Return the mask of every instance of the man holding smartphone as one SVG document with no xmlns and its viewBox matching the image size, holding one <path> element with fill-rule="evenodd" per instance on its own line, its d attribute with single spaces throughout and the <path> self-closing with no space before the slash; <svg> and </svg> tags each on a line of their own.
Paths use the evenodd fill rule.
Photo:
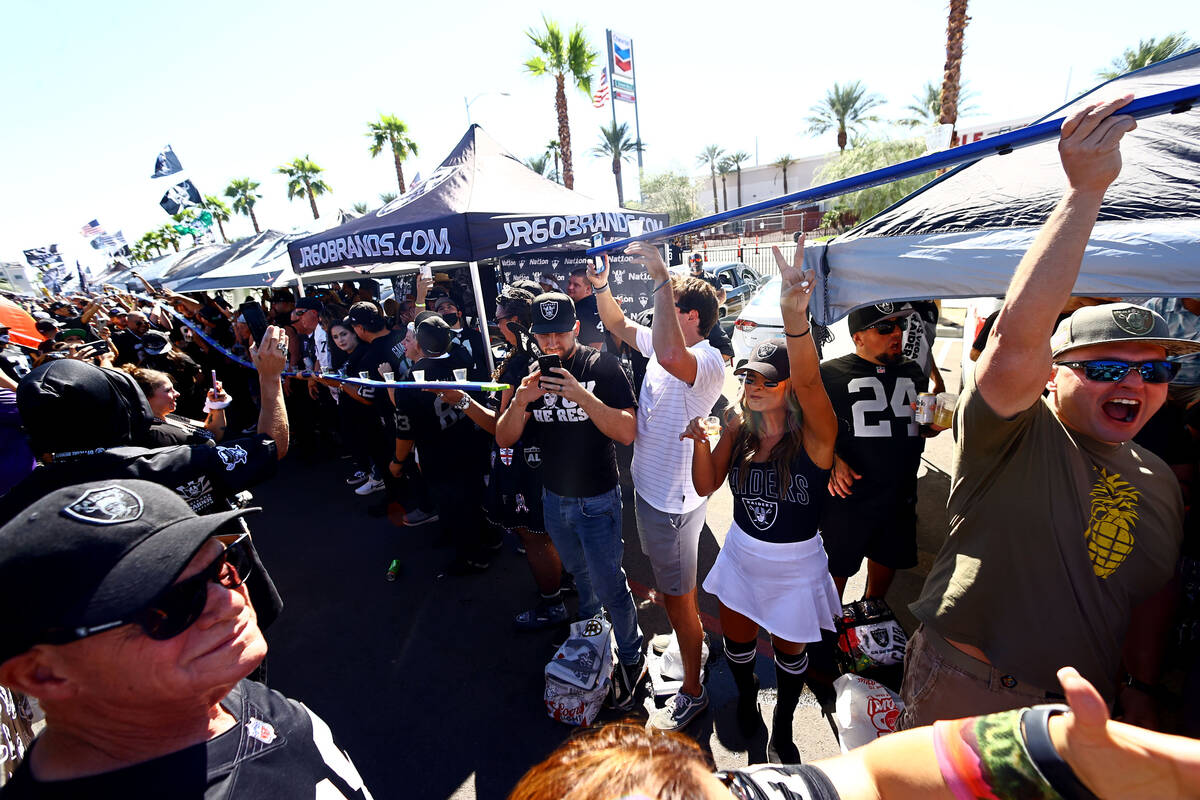
<svg viewBox="0 0 1200 800">
<path fill-rule="evenodd" d="M 558 358 L 562 366 L 539 367 L 523 380 L 496 426 L 496 442 L 501 448 L 514 446 L 529 423 L 539 426 L 543 464 L 543 508 L 545 525 L 566 569 L 576 577 L 580 617 L 592 616 L 605 608 L 609 612 L 618 649 L 618 663 L 613 672 L 612 705 L 624 711 L 633 709 L 637 688 L 645 674 L 645 659 L 635 605 L 623 570 L 622 506 L 614 441 L 632 445 L 637 429 L 636 402 L 629 382 L 616 357 L 577 342 L 579 326 L 573 301 L 566 294 L 551 292 L 539 295 L 533 301 L 531 330 L 543 355 Z"/>
<path fill-rule="evenodd" d="M 607 269 L 600 274 L 593 266 L 588 273 L 605 329 L 648 359 L 640 391 L 637 418 L 637 438 L 632 467 L 638 529 L 643 551 L 649 559 L 672 626 L 679 641 L 685 676 L 680 691 L 649 719 L 652 726 L 664 730 L 679 730 L 691 722 L 709 703 L 700 676 L 703 632 L 699 616 L 696 585 L 699 535 L 705 523 L 707 499 L 696 493 L 691 477 L 692 445 L 678 437 L 693 417 L 707 417 L 721 394 L 725 375 L 723 357 L 706 339 L 718 318 L 718 298 L 711 284 L 697 277 L 672 277 L 656 245 L 637 241 L 626 250 L 655 282 L 653 319 L 650 329 L 625 317 L 609 290 Z"/>
</svg>

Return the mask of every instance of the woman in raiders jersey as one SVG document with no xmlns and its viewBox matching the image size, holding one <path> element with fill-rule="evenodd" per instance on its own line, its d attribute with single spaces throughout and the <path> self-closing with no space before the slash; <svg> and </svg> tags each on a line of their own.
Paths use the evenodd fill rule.
<svg viewBox="0 0 1200 800">
<path fill-rule="evenodd" d="M 807 309 L 816 273 L 803 271 L 802 239 L 791 267 L 776 248 L 772 249 L 782 275 L 781 308 L 786 338 L 761 342 L 747 363 L 735 370 L 744 386 L 739 412 L 734 412 L 713 452 L 697 417 L 682 435 L 694 441 L 692 476 L 697 493 L 710 496 L 728 477 L 734 498 L 734 520 L 717 561 L 704 582 L 704 588 L 718 597 L 727 659 L 739 691 L 738 722 L 747 737 L 760 726 L 755 669 L 756 637 L 761 626 L 771 634 L 774 648 L 778 693 L 767 757 L 778 763 L 796 763 L 800 756 L 792 740 L 792 716 L 802 690 L 807 662 L 806 643 L 820 640 L 822 628 L 832 630 L 840 608 L 817 527 L 836 440 L 837 421 L 820 377 L 818 356 L 810 332 Z"/>
</svg>

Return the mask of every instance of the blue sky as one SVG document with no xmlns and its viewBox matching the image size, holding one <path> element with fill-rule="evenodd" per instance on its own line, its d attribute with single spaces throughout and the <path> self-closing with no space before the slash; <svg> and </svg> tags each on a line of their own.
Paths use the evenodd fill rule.
<svg viewBox="0 0 1200 800">
<path fill-rule="evenodd" d="M 56 2 L 6 4 L 0 41 L 0 96 L 8 121 L 0 130 L 4 185 L 0 198 L 0 260 L 21 261 L 21 249 L 57 242 L 69 257 L 100 265 L 78 230 L 92 217 L 132 238 L 168 220 L 157 204 L 170 179 L 149 180 L 155 154 L 169 142 L 202 192 L 221 195 L 230 178 L 247 176 L 260 181 L 259 223 L 283 230 L 312 221 L 306 201 L 287 201 L 285 180 L 273 168 L 305 153 L 323 167 L 334 193 L 317 199 L 323 215 L 361 201 L 376 207 L 379 193 L 397 189 L 389 156 L 369 157 L 365 126 L 380 113 L 393 113 L 408 122 L 421 154 L 405 165 L 406 178 L 434 167 L 467 129 L 464 99 L 473 99 L 471 118 L 521 158 L 539 153 L 556 133 L 552 79 L 530 77 L 521 65 L 534 51 L 522 31 L 539 24 L 543 10 L 563 24 L 580 23 L 601 52 L 607 27 L 634 38 L 646 170 L 681 169 L 697 175 L 696 154 L 710 142 L 772 162 L 782 154 L 811 155 L 834 149 L 833 134 L 812 138 L 803 119 L 834 81 L 860 80 L 888 101 L 879 114 L 895 120 L 927 80 L 941 78 L 947 8 L 944 0 L 840 3 L 541 3 L 527 2 L 386 3 L 241 0 L 176 5 L 121 0 L 111 4 Z M 971 0 L 963 72 L 978 108 L 976 120 L 999 120 L 1042 113 L 1096 83 L 1095 71 L 1138 40 L 1182 30 L 1200 39 L 1200 15 L 1194 2 Z M 578 191 L 616 203 L 609 163 L 590 154 L 611 113 L 576 91 L 569 95 Z M 251 233 L 248 217 L 226 225 L 231 236 Z M 636 197 L 635 167 L 626 176 L 626 195 Z M 632 122 L 632 106 L 618 103 L 618 120 Z M 880 124 L 879 135 L 897 134 Z"/>
</svg>

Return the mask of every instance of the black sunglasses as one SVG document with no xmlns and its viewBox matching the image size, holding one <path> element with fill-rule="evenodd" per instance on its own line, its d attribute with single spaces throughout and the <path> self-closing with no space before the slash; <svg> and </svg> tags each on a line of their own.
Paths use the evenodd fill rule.
<svg viewBox="0 0 1200 800">
<path fill-rule="evenodd" d="M 902 331 L 907 329 L 908 323 L 906 319 L 900 319 L 902 320 L 886 321 L 867 326 L 867 328 L 873 329 L 882 335 L 889 335 L 898 329 Z"/>
<path fill-rule="evenodd" d="M 1181 365 L 1177 362 L 1166 360 L 1156 360 L 1137 362 L 1118 360 L 1089 360 L 1087 361 L 1069 361 L 1055 362 L 1057 366 L 1063 366 L 1075 369 L 1082 369 L 1086 378 L 1091 381 L 1102 382 L 1119 382 L 1133 369 L 1137 369 L 1145 383 L 1169 383 L 1178 373 Z"/>
<path fill-rule="evenodd" d="M 780 381 L 767 380 L 757 373 L 745 372 L 735 376 L 735 380 L 744 386 L 749 385 L 758 385 L 755 379 L 760 377 L 762 386 L 766 388 L 775 388 L 780 385 Z"/>
<path fill-rule="evenodd" d="M 83 638 L 128 624 L 138 624 L 149 637 L 156 640 L 167 640 L 182 633 L 201 617 L 207 602 L 208 583 L 213 582 L 231 589 L 241 586 L 250 574 L 253 567 L 252 546 L 249 533 L 243 533 L 227 543 L 226 549 L 208 566 L 198 573 L 167 588 L 146 608 L 133 614 L 128 618 L 98 625 L 53 632 L 48 640 L 52 643 L 64 643 Z M 230 537 L 216 537 L 225 541 Z"/>
</svg>

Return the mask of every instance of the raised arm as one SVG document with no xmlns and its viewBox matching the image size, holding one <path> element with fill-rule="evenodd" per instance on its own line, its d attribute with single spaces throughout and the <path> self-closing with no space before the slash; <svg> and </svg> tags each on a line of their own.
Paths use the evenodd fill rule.
<svg viewBox="0 0 1200 800">
<path fill-rule="evenodd" d="M 636 331 L 641 327 L 626 317 L 614 298 L 608 283 L 611 276 L 611 267 L 602 274 L 596 274 L 594 263 L 587 266 L 587 277 L 593 287 L 599 315 L 606 331 L 636 350 Z"/>
<path fill-rule="evenodd" d="M 1113 115 L 1133 98 L 1131 94 L 1115 100 L 1090 105 L 1072 115 L 1063 123 L 1059 147 L 1060 158 L 1068 181 L 1068 188 L 1016 269 L 992 332 L 992 341 L 980 357 L 975 377 L 980 393 L 992 410 L 1003 417 L 1011 417 L 1030 407 L 1040 397 L 1051 368 L 1050 339 L 1056 319 L 1075 285 L 1086 246 L 1107 188 L 1121 171 L 1120 141 L 1123 135 L 1137 126 L 1130 116 Z"/>
<path fill-rule="evenodd" d="M 805 237 L 801 236 L 797 243 L 792 265 L 788 265 L 778 247 L 773 247 L 772 252 L 780 271 L 782 283 L 780 298 L 780 306 L 788 353 L 791 388 L 803 411 L 802 428 L 806 452 L 818 467 L 829 468 L 833 461 L 833 452 L 838 430 L 837 419 L 821 378 L 819 359 L 813 339 L 807 310 L 816 281 L 815 270 L 803 271 Z"/>
<path fill-rule="evenodd" d="M 257 432 L 270 436 L 275 441 L 278 459 L 283 460 L 288 450 L 290 433 L 288 417 L 283 398 L 280 379 L 286 360 L 286 338 L 283 330 L 275 326 L 268 326 L 261 343 L 256 347 L 252 347 L 252 358 L 259 376 L 261 407 L 257 425 Z"/>
<path fill-rule="evenodd" d="M 687 347 L 679 320 L 670 273 L 656 246 L 644 242 L 636 242 L 625 250 L 635 257 L 635 262 L 645 267 L 657 288 L 653 296 L 654 314 L 651 330 L 654 354 L 662 367 L 674 377 L 690 385 L 694 384 L 698 369 L 697 357 Z"/>
</svg>

